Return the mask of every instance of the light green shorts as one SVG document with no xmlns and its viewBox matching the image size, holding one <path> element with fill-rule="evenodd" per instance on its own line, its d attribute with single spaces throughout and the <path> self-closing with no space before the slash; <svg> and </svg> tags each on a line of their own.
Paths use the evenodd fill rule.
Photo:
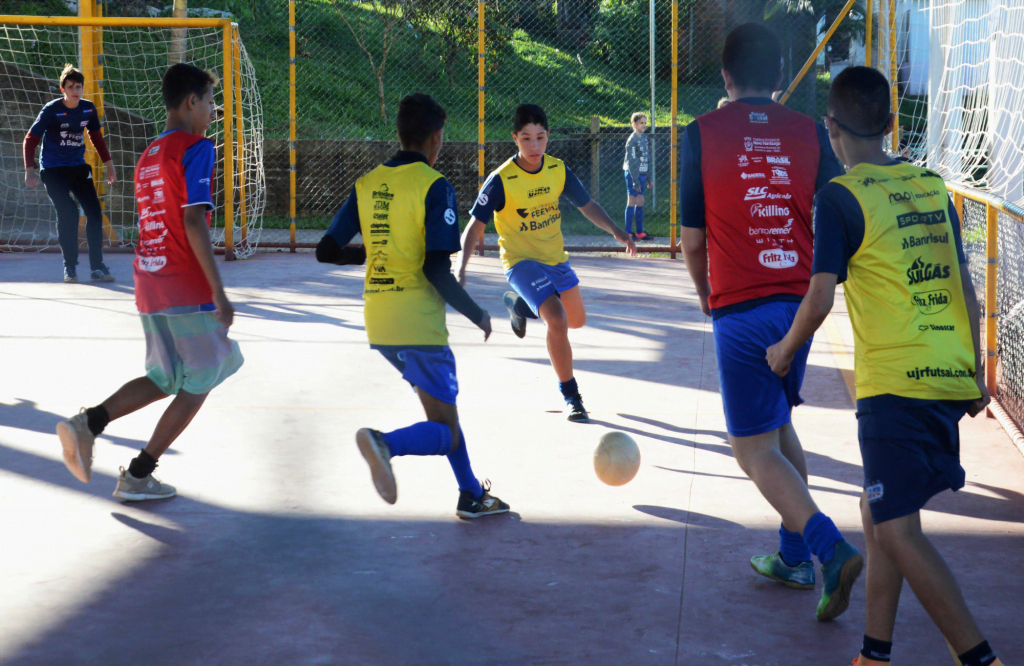
<svg viewBox="0 0 1024 666">
<path fill-rule="evenodd" d="M 176 394 L 182 390 L 192 394 L 206 394 L 236 372 L 244 362 L 237 343 L 227 337 L 228 330 L 218 322 L 213 312 L 194 312 L 196 313 L 173 315 L 140 313 L 146 338 L 146 376 L 167 394 Z"/>
</svg>

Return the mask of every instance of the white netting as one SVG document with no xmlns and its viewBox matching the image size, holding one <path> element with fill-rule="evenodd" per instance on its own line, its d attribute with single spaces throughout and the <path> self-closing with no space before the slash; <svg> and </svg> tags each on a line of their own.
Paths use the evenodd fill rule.
<svg viewBox="0 0 1024 666">
<path fill-rule="evenodd" d="M 5 121 L 0 127 L 0 250 L 37 250 L 57 245 L 56 214 L 42 186 L 33 191 L 25 187 L 21 141 L 43 105 L 60 96 L 57 80 L 65 62 L 80 66 L 81 28 L 76 26 L 22 25 L 0 25 L 0 115 Z M 97 28 L 100 69 L 95 83 L 87 80 L 86 97 L 96 104 L 103 122 L 105 139 L 118 172 L 119 181 L 111 187 L 102 180 L 102 168 L 94 169 L 94 180 L 104 208 L 104 236 L 112 245 L 133 246 L 137 236 L 133 173 L 139 154 L 163 129 L 166 116 L 160 93 L 161 78 L 167 66 L 172 34 L 169 28 L 118 27 Z M 252 253 L 259 238 L 265 195 L 263 167 L 263 113 L 255 73 L 241 40 L 235 39 L 237 65 L 233 139 L 242 138 L 241 151 L 235 151 L 233 245 L 236 256 L 245 257 Z M 223 32 L 221 28 L 188 28 L 185 46 L 185 61 L 223 76 Z M 218 157 L 215 177 L 213 237 L 216 245 L 223 247 L 225 202 L 223 122 L 215 119 L 207 134 L 216 143 Z M 218 105 L 223 106 L 223 85 L 215 90 Z M 86 159 L 98 166 L 98 158 L 90 147 Z"/>
<path fill-rule="evenodd" d="M 1020 0 L 900 0 L 896 6 L 896 23 L 901 152 L 916 162 L 937 169 L 946 179 L 985 189 L 1012 202 L 1024 203 L 1024 2 Z M 889 77 L 890 73 L 889 6 L 887 0 L 878 0 L 876 56 L 875 65 Z"/>
</svg>

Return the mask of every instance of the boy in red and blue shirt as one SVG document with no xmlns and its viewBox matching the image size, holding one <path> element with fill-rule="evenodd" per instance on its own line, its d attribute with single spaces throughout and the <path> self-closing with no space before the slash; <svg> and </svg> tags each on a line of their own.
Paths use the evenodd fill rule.
<svg viewBox="0 0 1024 666">
<path fill-rule="evenodd" d="M 174 393 L 175 397 L 162 416 L 148 444 L 126 469 L 121 469 L 114 497 L 129 501 L 167 498 L 176 494 L 175 489 L 151 476 L 159 459 L 199 411 L 209 392 L 237 371 L 244 362 L 237 344 L 226 335 L 235 311 L 225 293 L 213 255 L 209 226 L 213 205 L 211 191 L 215 154 L 213 143 L 204 137 L 214 112 L 213 86 L 217 83 L 212 74 L 186 63 L 169 67 L 161 83 L 168 119 L 165 131 L 144 150 L 135 170 L 135 191 L 139 215 L 139 235 L 134 266 L 136 300 L 145 333 L 147 348 L 146 375 L 128 382 L 104 402 L 58 424 L 57 432 L 61 440 L 66 466 L 82 482 L 90 481 L 94 439 L 108 423 Z"/>
<path fill-rule="evenodd" d="M 815 192 L 843 170 L 830 146 L 826 132 L 810 118 L 774 103 L 770 97 L 781 81 L 781 46 L 775 34 L 761 24 L 749 23 L 737 27 L 726 37 L 722 72 L 730 103 L 698 118 L 685 129 L 681 150 L 681 180 L 682 244 L 703 312 L 712 316 L 721 391 L 729 440 L 738 464 L 782 517 L 779 553 L 751 558 L 751 567 L 760 574 L 797 589 L 814 590 L 815 577 L 811 554 L 818 556 L 825 584 L 816 614 L 818 620 L 832 620 L 847 609 L 851 589 L 864 564 L 861 554 L 844 540 L 832 520 L 819 511 L 808 490 L 806 460 L 791 419 L 792 408 L 802 403 L 799 393 L 810 346 L 809 340 L 799 351 L 786 378 L 773 374 L 765 359 L 765 351 L 786 334 L 810 280 L 813 245 L 812 204 Z"/>
</svg>

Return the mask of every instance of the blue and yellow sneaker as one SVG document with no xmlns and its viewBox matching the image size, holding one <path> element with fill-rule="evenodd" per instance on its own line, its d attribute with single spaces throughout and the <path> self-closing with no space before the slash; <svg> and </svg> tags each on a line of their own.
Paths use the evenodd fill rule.
<svg viewBox="0 0 1024 666">
<path fill-rule="evenodd" d="M 526 331 L 526 319 L 515 312 L 515 305 L 519 295 L 513 291 L 508 291 L 503 294 L 503 303 L 506 307 L 510 316 L 512 330 L 517 337 L 521 339 L 525 337 Z"/>
<path fill-rule="evenodd" d="M 781 556 L 781 551 L 771 555 L 751 557 L 750 564 L 752 568 L 761 575 L 795 589 L 808 590 L 813 590 L 815 586 L 815 575 L 813 563 L 809 561 L 802 562 L 795 566 L 788 566 Z"/>
<path fill-rule="evenodd" d="M 852 587 L 862 571 L 864 564 L 864 559 L 857 549 L 845 541 L 839 541 L 835 547 L 835 553 L 832 560 L 822 566 L 822 574 L 824 586 L 821 599 L 817 607 L 816 616 L 819 621 L 831 620 L 839 616 L 848 608 Z"/>
</svg>

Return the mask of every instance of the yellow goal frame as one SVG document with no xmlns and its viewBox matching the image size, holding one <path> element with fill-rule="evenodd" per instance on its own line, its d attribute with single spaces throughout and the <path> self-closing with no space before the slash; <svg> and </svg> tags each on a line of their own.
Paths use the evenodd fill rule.
<svg viewBox="0 0 1024 666">
<path fill-rule="evenodd" d="M 223 32 L 223 70 L 221 78 L 223 89 L 223 130 L 224 152 L 223 173 L 225 198 L 224 205 L 224 239 L 225 261 L 235 259 L 233 237 L 234 213 L 235 161 L 242 162 L 242 141 L 235 141 L 233 125 L 234 121 L 236 94 L 236 51 L 234 47 L 238 27 L 229 19 L 131 18 L 88 16 L 36 16 L 0 15 L 0 25 L 39 25 L 78 26 L 81 35 L 82 59 L 80 65 L 87 82 L 97 83 L 102 80 L 102 65 L 99 57 L 101 38 L 96 28 L 108 27 L 177 28 L 221 28 Z M 99 100 L 98 109 L 102 108 L 102 94 L 97 87 L 88 91 Z M 239 185 L 244 193 L 244 182 Z"/>
</svg>

